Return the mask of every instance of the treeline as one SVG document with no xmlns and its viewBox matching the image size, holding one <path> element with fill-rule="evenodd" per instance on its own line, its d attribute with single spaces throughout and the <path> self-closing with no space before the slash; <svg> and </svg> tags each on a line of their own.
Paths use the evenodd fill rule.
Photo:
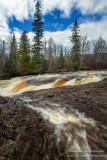
<svg viewBox="0 0 107 160">
<path fill-rule="evenodd" d="M 102 69 L 107 68 L 107 42 L 101 37 L 97 38 L 99 40 L 89 41 L 87 37 L 81 37 L 79 34 L 79 27 L 76 20 L 75 22 L 71 31 L 72 31 L 71 42 L 71 49 L 63 47 L 62 45 L 57 45 L 51 37 L 48 41 L 43 41 L 43 26 L 44 24 L 42 20 L 41 13 L 41 5 L 39 1 L 38 1 L 35 6 L 34 22 L 32 24 L 35 35 L 33 39 L 33 45 L 30 41 L 25 30 L 22 34 L 21 33 L 20 42 L 18 43 L 16 39 L 15 34 L 13 34 L 11 38 L 8 39 L 8 42 L 3 41 L 0 41 L 0 74 L 2 75 L 6 74 L 13 75 L 23 74 L 38 73 L 48 72 L 59 71 L 66 71 L 82 69 Z"/>
</svg>

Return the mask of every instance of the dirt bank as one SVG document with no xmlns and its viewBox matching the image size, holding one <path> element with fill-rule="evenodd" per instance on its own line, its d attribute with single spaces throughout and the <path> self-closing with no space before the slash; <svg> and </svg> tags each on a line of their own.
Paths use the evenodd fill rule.
<svg viewBox="0 0 107 160">
<path fill-rule="evenodd" d="M 27 107 L 26 106 L 26 102 L 19 101 L 18 97 L 14 98 L 6 98 L 0 97 L 0 160 L 56 160 L 54 159 L 61 160 L 68 160 L 65 153 L 63 144 L 60 144 L 60 153 L 57 144 L 57 138 L 54 132 L 54 125 L 49 122 L 48 120 L 44 120 L 39 113 Z M 100 124 L 100 123 L 106 127 L 107 127 L 107 79 L 100 82 L 71 87 L 71 86 L 55 88 L 46 90 L 28 92 L 22 93 L 21 98 L 25 96 L 30 98 L 35 101 L 36 105 L 40 106 L 40 101 L 47 100 L 50 102 L 53 101 L 53 102 L 58 101 L 62 104 L 66 104 L 73 107 L 81 112 L 84 112 L 87 116 L 92 118 Z M 99 130 L 95 133 L 100 136 L 101 140 L 93 144 L 93 142 L 89 137 L 88 139 L 90 146 L 95 149 L 103 150 L 106 155 L 107 149 L 105 145 L 107 139 L 106 130 L 107 128 L 100 128 L 99 126 Z M 91 132 L 91 128 L 87 128 L 87 132 Z M 104 157 L 98 157 L 99 160 L 104 159 Z M 104 145 L 103 143 L 104 140 Z"/>
</svg>

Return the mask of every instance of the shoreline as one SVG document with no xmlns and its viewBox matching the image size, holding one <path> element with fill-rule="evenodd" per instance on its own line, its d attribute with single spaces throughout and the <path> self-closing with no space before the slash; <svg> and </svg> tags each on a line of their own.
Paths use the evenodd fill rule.
<svg viewBox="0 0 107 160">
<path fill-rule="evenodd" d="M 39 73 L 35 73 L 21 74 L 17 74 L 12 76 L 6 75 L 0 76 L 0 80 L 8 80 L 12 78 L 20 77 L 29 76 L 33 76 L 36 75 L 34 76 L 38 75 L 51 74 L 61 74 L 65 73 L 76 72 L 89 71 L 94 71 L 92 72 L 97 71 L 107 71 L 107 69 L 99 69 L 101 70 L 97 69 L 93 69 L 85 70 L 87 69 L 82 69 L 80 70 L 76 70 L 78 71 L 73 70 L 61 71 L 57 71 L 47 72 Z"/>
</svg>

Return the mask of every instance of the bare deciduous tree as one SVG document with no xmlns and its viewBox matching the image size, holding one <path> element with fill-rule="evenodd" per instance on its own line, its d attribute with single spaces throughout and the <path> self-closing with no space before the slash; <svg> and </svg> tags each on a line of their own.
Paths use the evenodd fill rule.
<svg viewBox="0 0 107 160">
<path fill-rule="evenodd" d="M 86 36 L 84 37 L 82 37 L 81 40 L 81 67 L 83 67 L 84 58 L 84 54 L 90 54 L 91 43 L 90 42 L 87 38 Z"/>
</svg>

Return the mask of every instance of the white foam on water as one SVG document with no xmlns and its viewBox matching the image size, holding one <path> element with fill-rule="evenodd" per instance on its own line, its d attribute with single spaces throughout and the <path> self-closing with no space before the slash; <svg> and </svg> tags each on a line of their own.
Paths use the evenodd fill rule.
<svg viewBox="0 0 107 160">
<path fill-rule="evenodd" d="M 55 109 L 48 108 L 34 107 L 34 111 L 35 109 L 36 111 L 41 113 L 44 118 L 44 119 L 48 119 L 51 123 L 56 124 L 64 124 L 69 122 L 74 123 L 80 125 L 84 124 L 87 125 L 95 126 L 96 124 L 94 120 L 90 119 L 85 117 L 84 114 L 78 113 L 78 111 L 73 110 L 74 113 L 73 114 L 69 113 L 65 113 L 65 110 L 63 108 L 59 108 L 59 107 Z M 58 104 L 55 105 L 58 106 Z"/>
<path fill-rule="evenodd" d="M 57 107 L 60 104 L 54 104 L 54 108 L 53 109 L 49 108 L 34 107 L 33 109 L 35 110 L 42 115 L 43 118 L 50 121 L 51 123 L 55 125 L 55 133 L 57 136 L 57 145 L 59 145 L 59 151 L 60 149 L 60 141 L 65 147 L 66 154 L 68 154 L 69 160 L 71 156 L 75 156 L 75 160 L 80 160 L 78 159 L 85 160 L 91 160 L 90 153 L 91 153 L 90 146 L 88 145 L 86 133 L 85 128 L 87 125 L 94 127 L 96 126 L 96 122 L 93 120 L 85 117 L 84 115 L 73 109 L 72 108 L 73 113 L 66 113 L 64 108 Z M 40 103 L 45 103 L 43 102 L 42 102 Z M 49 104 L 52 105 L 52 103 Z M 55 107 L 56 106 L 56 109 Z"/>
<path fill-rule="evenodd" d="M 98 82 L 102 80 L 103 78 L 100 76 L 91 75 L 91 76 L 83 78 L 80 80 L 74 79 L 69 81 L 64 84 L 64 86 L 72 85 L 70 86 L 72 86 L 84 84 L 95 82 Z"/>
<path fill-rule="evenodd" d="M 101 81 L 103 78 L 107 77 L 107 71 L 80 71 L 78 72 L 73 72 L 58 74 L 48 74 L 32 76 L 26 76 L 13 78 L 9 80 L 1 80 L 0 83 L 0 95 L 5 96 L 15 95 L 18 94 L 28 91 L 37 90 L 53 88 L 53 85 L 58 82 L 59 82 L 59 87 L 62 86 L 71 86 L 84 84 L 88 83 Z M 13 93 L 14 88 L 18 86 L 19 85 L 24 82 L 27 83 L 28 80 L 31 80 L 31 83 L 34 80 L 40 80 L 42 83 L 42 80 L 47 80 L 53 77 L 54 79 L 54 77 L 58 78 L 54 81 L 56 82 L 45 84 L 45 83 L 41 85 L 37 86 L 36 85 L 32 85 L 28 83 L 28 86 L 21 86 L 23 87 L 16 91 L 18 92 Z M 60 84 L 60 81 L 64 80 L 62 79 L 72 79 L 66 82 L 66 80 L 65 81 L 64 83 Z M 72 78 L 72 77 L 78 77 L 73 79 Z M 55 86 L 58 87 L 58 84 Z M 80 80 L 77 79 L 80 78 Z M 84 79 L 83 77 L 84 75 Z"/>
<path fill-rule="evenodd" d="M 74 129 L 71 124 L 70 124 L 66 126 L 62 124 L 61 126 L 57 125 L 55 132 L 56 136 L 57 134 L 58 139 L 57 142 L 59 146 L 60 142 L 63 144 L 64 144 L 66 153 L 68 155 L 68 159 L 70 160 L 73 156 L 73 159 L 78 160 L 91 160 L 91 155 L 90 157 L 91 151 L 90 147 L 87 141 L 87 138 L 85 129 L 78 129 L 78 126 L 77 129 L 75 125 L 75 131 Z"/>
<path fill-rule="evenodd" d="M 96 126 L 96 122 L 93 120 L 89 118 L 85 117 L 85 115 L 75 110 L 71 107 L 71 108 L 70 112 L 67 112 L 66 106 L 65 108 L 61 108 L 60 103 L 54 103 L 47 101 L 42 101 L 38 102 L 42 105 L 39 106 L 45 106 L 43 107 L 35 107 L 28 102 L 33 101 L 26 97 L 22 97 L 22 101 L 23 101 L 28 104 L 27 106 L 32 109 L 38 111 L 36 112 L 40 113 L 43 118 L 49 121 L 55 126 L 55 133 L 57 137 L 57 144 L 59 148 L 59 153 L 60 151 L 60 142 L 64 145 L 65 149 L 66 154 L 67 152 L 68 158 L 69 160 L 74 156 L 74 160 L 91 160 L 91 150 L 87 140 L 87 135 L 86 128 L 87 126 L 94 127 Z M 40 79 L 41 81 L 45 79 L 45 80 L 51 77 L 57 77 L 56 83 L 60 79 L 68 78 L 69 80 L 71 77 L 71 80 L 62 85 L 67 85 L 65 86 L 72 85 L 70 86 L 84 84 L 88 83 L 101 81 L 103 78 L 107 77 L 107 71 L 83 71 L 81 72 L 73 72 L 61 74 L 49 74 L 34 76 L 27 76 L 15 78 L 9 79 L 11 80 L 6 80 L 0 81 L 0 95 L 5 96 L 13 96 L 17 94 L 20 94 L 26 91 L 37 90 L 52 88 L 52 87 L 54 83 L 50 83 L 41 85 L 40 86 L 32 85 L 29 84 L 21 87 L 17 93 L 13 93 L 12 90 L 19 85 L 24 82 L 27 83 L 28 80 L 34 80 L 34 79 L 38 80 Z M 72 77 L 75 77 L 80 78 L 80 80 L 79 80 L 75 78 L 73 80 Z M 104 74 L 105 76 L 102 75 Z"/>
</svg>

